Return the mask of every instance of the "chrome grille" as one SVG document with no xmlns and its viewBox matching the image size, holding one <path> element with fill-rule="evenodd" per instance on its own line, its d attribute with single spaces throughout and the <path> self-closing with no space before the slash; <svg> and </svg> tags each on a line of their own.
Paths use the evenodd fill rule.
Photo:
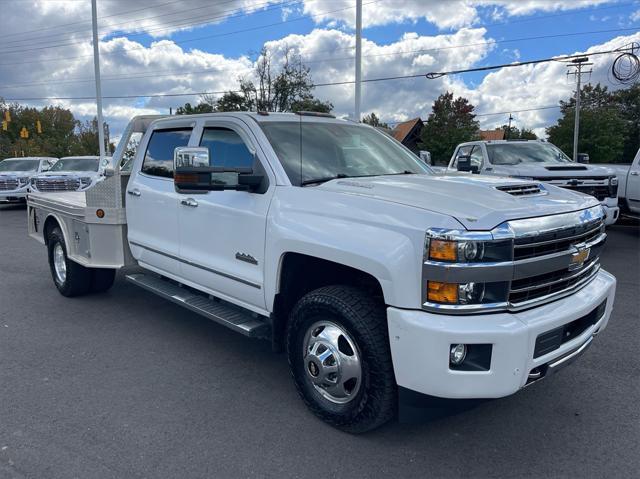
<svg viewBox="0 0 640 479">
<path fill-rule="evenodd" d="M 509 297 L 509 302 L 514 305 L 518 306 L 526 302 L 565 291 L 574 289 L 594 276 L 600 269 L 599 258 L 595 257 L 584 265 L 579 271 L 572 271 L 568 268 L 518 280 L 512 281 Z"/>
<path fill-rule="evenodd" d="M 517 185 L 497 186 L 496 189 L 504 192 L 514 196 L 538 195 L 543 193 L 539 185 L 535 184 L 529 184 L 525 185 Z"/>
<path fill-rule="evenodd" d="M 9 191 L 14 190 L 18 188 L 18 180 L 15 178 L 0 178 L 0 191 Z"/>
<path fill-rule="evenodd" d="M 74 191 L 78 190 L 80 187 L 80 180 L 75 178 L 36 178 L 36 189 L 42 192 Z"/>
<path fill-rule="evenodd" d="M 563 186 L 564 188 L 583 193 L 596 197 L 599 201 L 603 201 L 606 197 L 615 197 L 616 195 L 611 193 L 608 185 L 585 185 L 575 186 L 570 185 L 566 186 Z M 614 191 L 617 193 L 617 187 Z"/>
<path fill-rule="evenodd" d="M 548 232 L 543 232 L 536 236 L 516 238 L 514 242 L 514 260 L 526 259 L 555 253 L 568 250 L 574 245 L 591 241 L 604 232 L 604 220 L 602 219 L 586 223 Z"/>
</svg>

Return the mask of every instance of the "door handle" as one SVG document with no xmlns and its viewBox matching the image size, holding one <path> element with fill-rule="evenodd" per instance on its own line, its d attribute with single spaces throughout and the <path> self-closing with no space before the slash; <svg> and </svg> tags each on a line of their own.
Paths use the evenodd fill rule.
<svg viewBox="0 0 640 479">
<path fill-rule="evenodd" d="M 629 173 L 631 174 L 629 175 L 636 176 L 640 175 L 640 173 L 636 171 L 633 171 Z"/>
<path fill-rule="evenodd" d="M 185 206 L 192 207 L 196 207 L 198 206 L 198 202 L 192 198 L 181 199 L 181 204 Z"/>
<path fill-rule="evenodd" d="M 133 190 L 128 190 L 127 193 L 132 196 L 139 197 L 141 196 L 141 192 L 137 189 L 131 189 Z"/>
</svg>

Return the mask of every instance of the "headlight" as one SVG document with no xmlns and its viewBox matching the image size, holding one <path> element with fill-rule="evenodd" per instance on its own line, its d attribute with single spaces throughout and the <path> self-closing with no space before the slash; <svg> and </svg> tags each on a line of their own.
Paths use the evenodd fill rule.
<svg viewBox="0 0 640 479">
<path fill-rule="evenodd" d="M 29 184 L 29 177 L 20 177 L 19 179 L 18 177 L 19 187 L 23 187 Z"/>
<path fill-rule="evenodd" d="M 512 248 L 510 240 L 494 241 L 487 241 L 465 240 L 460 241 L 433 239 L 428 239 L 428 252 L 427 257 L 429 260 L 464 263 L 483 262 L 506 261 L 511 259 Z"/>
<path fill-rule="evenodd" d="M 499 226 L 490 232 L 440 229 L 432 229 L 426 232 L 423 272 L 423 306 L 434 311 L 453 311 L 470 312 L 477 309 L 482 311 L 488 308 L 503 308 L 506 303 L 509 290 L 509 279 L 503 274 L 482 274 L 485 269 L 489 273 L 508 269 L 513 258 L 513 231 L 507 226 L 503 227 Z"/>
<path fill-rule="evenodd" d="M 91 185 L 92 179 L 89 177 L 84 177 L 80 178 L 80 184 L 83 189 L 88 187 Z"/>
<path fill-rule="evenodd" d="M 612 186 L 617 186 L 618 184 L 618 180 L 617 176 L 614 176 L 609 178 L 609 184 Z"/>
</svg>

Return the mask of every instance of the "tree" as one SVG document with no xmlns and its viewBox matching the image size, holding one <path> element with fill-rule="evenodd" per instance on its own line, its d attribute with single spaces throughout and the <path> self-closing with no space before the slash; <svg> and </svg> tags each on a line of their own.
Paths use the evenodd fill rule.
<svg viewBox="0 0 640 479">
<path fill-rule="evenodd" d="M 263 47 L 256 62 L 252 78 L 240 78 L 238 91 L 228 91 L 216 101 L 209 97 L 195 107 L 187 104 L 177 110 L 177 114 L 196 113 L 207 111 L 263 111 L 274 112 L 303 111 L 330 112 L 333 108 L 332 103 L 319 100 L 313 94 L 313 84 L 309 68 L 302 63 L 301 57 L 290 49 L 286 50 L 280 64 L 276 64 L 271 52 Z"/>
<path fill-rule="evenodd" d="M 581 97 L 580 126 L 578 146 L 578 151 L 588 153 L 591 162 L 596 163 L 622 162 L 624 149 L 630 127 L 606 86 L 586 84 L 580 93 Z M 563 150 L 567 155 L 572 156 L 575 119 L 575 99 L 571 97 L 570 101 L 561 101 L 561 115 L 556 124 L 546 129 L 549 141 Z"/>
<path fill-rule="evenodd" d="M 419 147 L 429 151 L 435 164 L 447 164 L 455 148 L 459 143 L 479 138 L 479 125 L 473 112 L 475 108 L 467 99 L 462 97 L 454 98 L 452 93 L 446 92 L 438 97 L 433 104 L 432 111 L 427 120 L 422 131 Z"/>
<path fill-rule="evenodd" d="M 181 115 L 188 114 L 209 113 L 214 111 L 214 107 L 207 103 L 202 102 L 194 106 L 187 102 L 184 106 L 176 108 L 176 114 Z"/>
<path fill-rule="evenodd" d="M 11 120 L 6 123 L 6 131 L 0 128 L 0 159 L 15 156 L 48 156 L 59 157 L 71 155 L 94 155 L 98 153 L 97 121 L 81 123 L 75 119 L 70 110 L 59 107 L 46 107 L 39 109 L 18 104 L 8 104 L 0 98 L 0 116 L 5 120 L 5 112 L 9 113 Z M 21 130 L 29 132 L 27 138 L 21 137 Z M 114 146 L 108 145 L 107 152 Z M 105 129 L 108 134 L 108 124 Z"/>
<path fill-rule="evenodd" d="M 368 115 L 365 115 L 362 120 L 362 122 L 371 126 L 376 127 L 389 128 L 388 124 L 380 121 L 380 118 L 374 113 L 376 112 L 372 112 Z"/>
<path fill-rule="evenodd" d="M 509 127 L 509 126 L 505 124 L 500 127 L 505 133 L 505 139 L 522 139 L 533 140 L 537 139 L 537 135 L 531 130 L 524 127 L 521 130 L 514 126 Z"/>
<path fill-rule="evenodd" d="M 625 89 L 620 89 L 612 93 L 611 97 L 614 107 L 620 114 L 627 126 L 621 162 L 626 163 L 631 163 L 636 153 L 640 147 L 640 84 L 637 83 Z"/>
</svg>

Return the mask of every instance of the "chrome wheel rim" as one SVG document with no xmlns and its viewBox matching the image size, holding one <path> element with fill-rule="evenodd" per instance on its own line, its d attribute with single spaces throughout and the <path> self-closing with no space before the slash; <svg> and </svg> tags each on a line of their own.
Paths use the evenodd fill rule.
<svg viewBox="0 0 640 479">
<path fill-rule="evenodd" d="M 306 332 L 303 345 L 303 358 L 305 374 L 317 392 L 321 394 L 325 399 L 338 404 L 346 404 L 355 398 L 360 388 L 362 377 L 362 369 L 359 351 L 356 344 L 346 331 L 340 325 L 327 321 L 321 321 L 313 324 Z"/>
<path fill-rule="evenodd" d="M 53 258 L 54 270 L 57 282 L 60 284 L 64 283 L 66 279 L 66 260 L 63 247 L 60 243 L 56 243 L 53 250 Z"/>
</svg>

